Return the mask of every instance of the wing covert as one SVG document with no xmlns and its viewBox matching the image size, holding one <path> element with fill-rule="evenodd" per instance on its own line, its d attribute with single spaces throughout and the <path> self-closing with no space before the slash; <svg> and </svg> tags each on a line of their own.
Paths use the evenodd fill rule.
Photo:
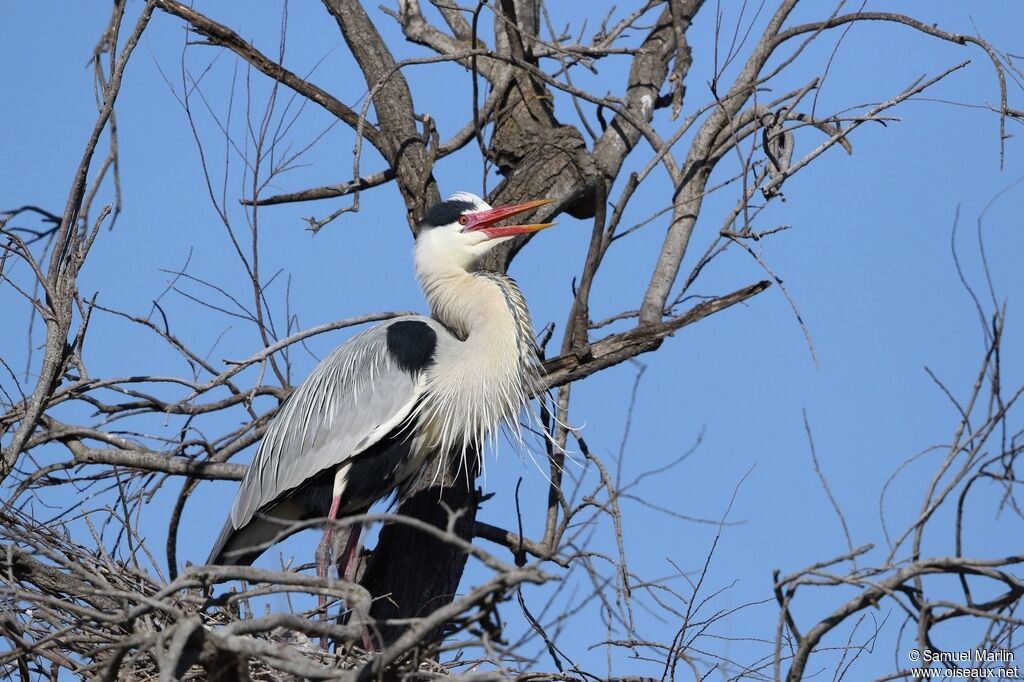
<svg viewBox="0 0 1024 682">
<path fill-rule="evenodd" d="M 264 437 L 243 480 L 231 510 L 231 522 L 236 530 L 245 526 L 258 510 L 315 475 L 360 453 L 381 439 L 407 418 L 424 390 L 423 370 L 432 362 L 438 333 L 446 333 L 436 321 L 420 316 L 409 316 L 388 321 L 358 334 L 327 356 L 285 402 Z"/>
</svg>

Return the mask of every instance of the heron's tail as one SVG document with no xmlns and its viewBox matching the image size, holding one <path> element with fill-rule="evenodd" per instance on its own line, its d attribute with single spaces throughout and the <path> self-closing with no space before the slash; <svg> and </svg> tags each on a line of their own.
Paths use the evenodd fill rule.
<svg viewBox="0 0 1024 682">
<path fill-rule="evenodd" d="M 235 529 L 230 518 L 226 522 L 213 547 L 206 563 L 210 565 L 251 565 L 263 550 L 246 552 L 246 547 L 251 545 L 243 540 L 248 534 L 249 526 L 255 525 L 255 521 L 240 530 Z"/>
<path fill-rule="evenodd" d="M 265 513 L 259 514 L 237 530 L 229 516 L 206 562 L 210 565 L 250 565 L 271 545 L 283 539 L 295 531 L 295 522 L 303 519 L 302 511 L 295 504 L 281 503 Z"/>
</svg>

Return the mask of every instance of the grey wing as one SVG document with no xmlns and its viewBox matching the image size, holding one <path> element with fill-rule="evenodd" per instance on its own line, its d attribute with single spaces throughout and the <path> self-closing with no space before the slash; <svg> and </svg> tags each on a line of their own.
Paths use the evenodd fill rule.
<svg viewBox="0 0 1024 682">
<path fill-rule="evenodd" d="M 265 436 L 245 476 L 231 510 L 231 524 L 236 530 L 245 526 L 260 509 L 324 470 L 338 465 L 370 447 L 403 422 L 410 414 L 424 389 L 423 369 L 432 361 L 438 332 L 445 333 L 436 321 L 419 316 L 394 319 L 358 334 L 325 358 L 284 404 Z"/>
</svg>

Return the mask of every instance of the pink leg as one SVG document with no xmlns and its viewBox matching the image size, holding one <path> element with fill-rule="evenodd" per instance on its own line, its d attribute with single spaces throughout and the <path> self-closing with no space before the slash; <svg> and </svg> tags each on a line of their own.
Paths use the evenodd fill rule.
<svg viewBox="0 0 1024 682">
<path fill-rule="evenodd" d="M 327 577 L 331 559 L 331 539 L 333 531 L 333 521 L 336 520 L 340 504 L 340 496 L 333 498 L 327 518 L 328 522 L 321 542 L 316 551 L 316 568 L 317 576 L 321 578 Z M 322 612 L 321 618 L 326 620 L 326 612 L 325 607 L 327 600 L 326 595 L 320 594 L 318 598 L 319 606 Z M 329 647 L 325 635 L 321 640 L 321 648 L 325 650 Z"/>
<path fill-rule="evenodd" d="M 358 548 L 362 525 L 355 525 L 351 528 L 350 533 L 338 565 L 338 572 L 340 577 L 344 580 L 350 582 L 354 580 L 356 567 L 357 563 L 354 559 Z M 368 629 L 364 627 L 362 633 L 362 643 L 365 651 L 374 651 L 373 645 Z"/>
<path fill-rule="evenodd" d="M 361 525 L 357 524 L 350 529 L 350 533 L 338 565 L 338 573 L 340 578 L 346 581 L 352 581 L 355 572 L 356 564 L 353 560 L 358 547 L 359 538 L 361 533 Z"/>
</svg>

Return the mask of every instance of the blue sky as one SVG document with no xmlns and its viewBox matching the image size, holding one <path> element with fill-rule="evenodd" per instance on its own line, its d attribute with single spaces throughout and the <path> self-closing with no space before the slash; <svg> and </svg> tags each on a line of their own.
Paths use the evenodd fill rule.
<svg viewBox="0 0 1024 682">
<path fill-rule="evenodd" d="M 929 445 L 950 440 L 956 412 L 923 370 L 929 366 L 959 397 L 968 391 L 982 356 L 982 336 L 972 304 L 958 280 L 950 252 L 950 232 L 959 208 L 961 252 L 968 281 L 983 287 L 975 239 L 976 221 L 988 202 L 1008 186 L 984 217 L 986 247 L 999 296 L 1008 300 L 1004 382 L 1021 384 L 1021 318 L 1015 309 L 1024 278 L 1020 265 L 1024 166 L 1019 137 L 1007 138 L 1005 165 L 999 169 L 998 117 L 980 106 L 997 101 L 996 81 L 983 53 L 923 38 L 902 27 L 855 26 L 836 53 L 817 105 L 825 112 L 891 97 L 922 75 L 933 75 L 968 58 L 973 62 L 924 96 L 892 112 L 900 121 L 864 126 L 852 136 L 852 156 L 836 147 L 784 185 L 785 202 L 776 201 L 758 217 L 757 228 L 793 227 L 757 245 L 760 255 L 785 282 L 806 322 L 821 364 L 816 368 L 793 313 L 778 287 L 681 332 L 647 357 L 623 458 L 624 480 L 677 458 L 703 433 L 703 443 L 685 463 L 644 483 L 642 499 L 688 516 L 718 520 L 743 476 L 723 535 L 712 562 L 707 592 L 729 588 L 713 602 L 718 609 L 769 598 L 774 567 L 788 572 L 844 551 L 846 545 L 811 464 L 801 413 L 806 408 L 823 470 L 849 523 L 854 544 L 877 543 L 873 561 L 885 554 L 878 502 L 881 487 L 902 461 Z M 157 12 L 128 69 L 118 106 L 124 210 L 113 232 L 102 232 L 80 283 L 104 305 L 145 315 L 175 269 L 189 259 L 189 271 L 245 298 L 247 283 L 208 198 L 191 129 L 163 77 L 181 92 L 182 22 Z M 86 60 L 105 22 L 108 3 L 36 3 L 5 4 L 0 34 L 17 67 L 5 69 L 0 209 L 31 203 L 59 212 L 95 115 L 94 97 Z M 411 241 L 397 191 L 387 187 L 363 193 L 362 208 L 312 235 L 300 219 L 334 211 L 335 201 L 261 210 L 262 272 L 283 271 L 268 291 L 272 309 L 283 311 L 287 283 L 291 308 L 304 327 L 364 312 L 425 308 L 410 271 Z M 571 300 L 571 281 L 581 270 L 591 226 L 565 216 L 521 253 L 511 269 L 530 301 L 536 326 L 563 322 Z M 700 569 L 717 528 L 673 519 L 627 500 L 625 538 L 632 569 L 646 577 Z M 351 104 L 366 88 L 320 6 L 293 3 L 289 14 L 286 63 Z M 572 417 L 595 452 L 613 462 L 620 449 L 636 366 L 627 363 L 575 385 Z M 209 107 L 194 98 L 197 125 L 219 194 L 225 148 L 210 110 L 224 117 L 235 77 L 234 130 L 243 130 L 246 88 L 257 120 L 268 98 L 268 83 L 222 53 L 203 81 Z M 594 319 L 638 306 L 667 223 L 664 217 L 619 243 L 598 276 L 592 300 Z M 307 106 L 286 138 L 298 148 L 327 131 L 296 169 L 274 180 L 272 193 L 350 179 L 352 135 L 319 109 Z M 90 330 L 88 363 L 95 375 L 186 372 L 159 342 L 107 317 Z M 979 33 L 999 47 L 1017 54 L 1024 11 L 1012 3 L 967 4 L 874 2 L 867 9 L 908 11 L 947 30 Z M 177 334 L 218 361 L 249 356 L 260 344 L 252 328 L 172 294 L 163 300 Z M 520 475 L 526 534 L 540 535 L 546 481 L 529 460 L 507 450 L 488 460 L 487 491 L 496 494 L 479 518 L 506 526 L 514 517 L 513 490 Z M 408 70 L 418 110 L 435 116 L 443 139 L 465 123 L 470 95 L 468 74 L 455 66 L 431 66 Z M 230 504 L 234 483 L 203 484 L 182 522 L 179 557 L 202 562 Z M 259 11 L 206 3 L 199 7 L 275 55 L 281 23 L 277 3 L 261 3 Z M 968 550 L 989 557 L 1020 550 L 1020 522 L 997 514 L 982 493 Z M 715 262 L 696 284 L 695 294 L 722 294 L 766 277 L 754 260 L 738 250 Z M 889 524 L 902 528 L 915 512 L 937 459 L 923 458 L 896 479 L 886 505 Z M 708 98 L 713 8 L 709 3 L 690 31 L 694 55 L 684 116 Z M 481 190 L 479 154 L 472 145 L 435 169 L 443 193 Z M 687 273 L 717 231 L 737 194 L 733 187 L 708 198 L 682 272 Z M 2 288 L 0 306 L 9 311 L 0 353 L 23 364 L 27 308 Z M 143 526 L 152 547 L 163 548 L 167 511 L 181 484 L 170 480 L 143 511 Z M 768 603 L 718 629 L 722 637 L 773 637 L 776 610 Z M 808 81 L 834 48 L 834 38 L 809 51 L 774 86 L 780 92 Z M 667 180 L 655 177 L 634 202 L 625 225 L 669 204 Z M 619 92 L 628 64 L 614 58 L 595 75 L 579 73 L 576 85 Z M 603 661 L 604 653 L 585 648 L 602 635 L 584 629 L 566 633 L 567 648 L 581 661 Z M 244 230 L 239 160 L 230 154 L 227 194 L 233 220 Z M 797 606 L 805 626 L 839 604 L 839 594 L 820 594 Z M 393 23 L 374 8 L 373 14 L 401 56 L 421 56 L 423 50 L 401 44 Z M 197 73 L 219 53 L 215 48 L 191 46 L 185 62 Z M 883 657 L 862 660 L 864 676 L 892 669 L 891 646 Z M 315 539 L 310 533 L 281 550 L 310 556 Z M 342 331 L 309 344 L 320 355 L 347 338 Z M 756 644 L 708 643 L 745 660 Z M 937 554 L 950 553 L 950 534 L 929 536 L 926 545 Z M 578 21 L 575 4 L 553 9 L 555 25 Z M 652 674 L 650 666 L 621 658 L 614 672 Z M 557 98 L 558 115 L 567 123 L 578 123 L 570 102 Z M 673 626 L 647 623 L 651 639 L 670 639 Z M 296 378 L 306 375 L 316 359 L 296 352 Z M 819 144 L 819 133 L 798 136 L 798 154 Z M 380 161 L 368 150 L 361 161 L 364 173 L 380 169 Z M 970 648 L 962 632 L 950 632 L 947 648 Z M 659 130 L 672 130 L 666 114 L 659 113 Z M 473 567 L 467 585 L 485 574 Z M 805 8 L 796 21 L 816 17 Z M 594 541 L 608 548 L 607 533 Z"/>
</svg>

